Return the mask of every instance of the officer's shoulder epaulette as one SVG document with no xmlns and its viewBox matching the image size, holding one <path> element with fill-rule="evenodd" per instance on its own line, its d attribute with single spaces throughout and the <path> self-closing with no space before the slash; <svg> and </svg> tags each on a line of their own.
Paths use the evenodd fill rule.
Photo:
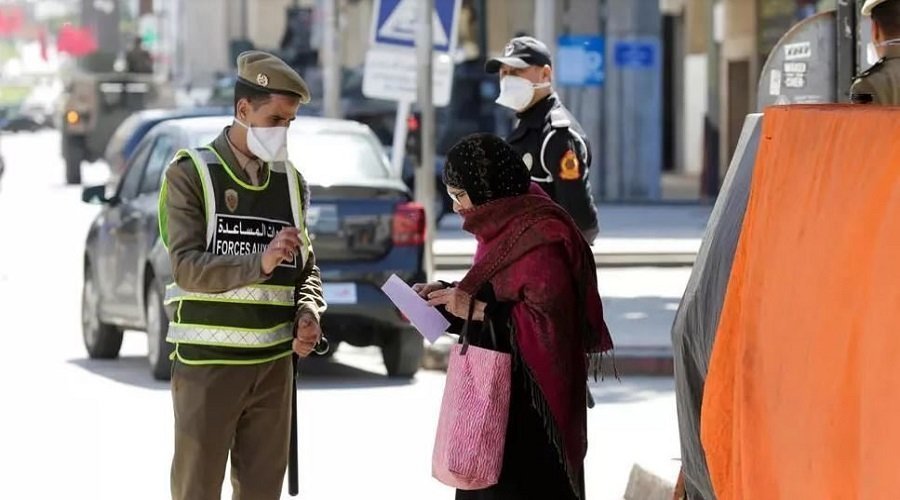
<svg viewBox="0 0 900 500">
<path fill-rule="evenodd" d="M 550 123 L 551 127 L 559 129 L 563 128 L 567 128 L 571 126 L 571 120 L 566 112 L 563 108 L 557 108 L 550 111 L 549 115 Z"/>
<path fill-rule="evenodd" d="M 879 60 L 869 68 L 859 74 L 856 78 L 857 80 L 863 78 L 867 77 L 879 71 L 884 65 L 887 59 L 883 58 Z"/>
</svg>

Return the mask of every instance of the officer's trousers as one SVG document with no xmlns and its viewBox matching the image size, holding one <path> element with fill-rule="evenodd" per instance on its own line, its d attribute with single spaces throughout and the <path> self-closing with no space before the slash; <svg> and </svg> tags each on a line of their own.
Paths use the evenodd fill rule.
<svg viewBox="0 0 900 500">
<path fill-rule="evenodd" d="M 230 453 L 234 500 L 275 500 L 280 499 L 289 451 L 291 392 L 294 388 L 293 381 L 292 358 L 289 356 L 273 362 L 247 366 L 192 366 L 176 361 L 173 368 L 171 385 L 175 419 L 175 449 L 171 472 L 171 491 L 173 500 L 220 500 L 226 462 Z"/>
</svg>

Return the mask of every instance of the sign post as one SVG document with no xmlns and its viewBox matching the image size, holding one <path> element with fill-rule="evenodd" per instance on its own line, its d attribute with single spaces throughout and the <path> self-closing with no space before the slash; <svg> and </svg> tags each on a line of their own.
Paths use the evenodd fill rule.
<svg viewBox="0 0 900 500">
<path fill-rule="evenodd" d="M 420 70 L 419 75 L 418 94 L 422 117 L 421 124 L 421 164 L 415 177 L 415 200 L 423 205 L 426 213 L 425 266 L 428 282 L 432 280 L 434 271 L 433 244 L 436 226 L 435 201 L 435 166 L 434 162 L 435 124 L 435 115 L 432 91 L 432 45 L 433 33 L 431 20 L 434 7 L 434 0 L 419 0 L 421 9 L 419 17 L 419 26 L 417 44 L 417 56 Z"/>
<path fill-rule="evenodd" d="M 376 0 L 375 4 L 369 49 L 366 54 L 363 81 L 363 94 L 370 98 L 398 101 L 392 153 L 392 165 L 396 171 L 402 171 L 407 125 L 411 103 L 417 102 L 422 114 L 421 132 L 422 146 L 421 165 L 415 170 L 415 197 L 426 209 L 426 234 L 425 265 L 429 280 L 433 273 L 433 261 L 432 244 L 435 231 L 435 122 L 434 107 L 449 105 L 452 89 L 454 64 L 452 56 L 456 50 L 457 30 L 461 0 Z"/>
</svg>

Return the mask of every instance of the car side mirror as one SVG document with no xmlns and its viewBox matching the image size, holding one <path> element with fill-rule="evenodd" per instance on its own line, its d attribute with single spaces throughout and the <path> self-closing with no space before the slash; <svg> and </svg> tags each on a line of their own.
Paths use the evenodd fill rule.
<svg viewBox="0 0 900 500">
<path fill-rule="evenodd" d="M 114 202 L 114 197 L 109 199 L 106 195 L 106 185 L 99 185 L 97 186 L 84 187 L 82 194 L 82 201 L 89 204 L 109 204 Z"/>
</svg>

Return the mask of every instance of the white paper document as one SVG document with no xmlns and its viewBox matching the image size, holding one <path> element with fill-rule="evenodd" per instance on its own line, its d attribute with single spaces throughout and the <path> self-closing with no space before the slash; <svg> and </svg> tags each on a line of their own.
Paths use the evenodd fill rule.
<svg viewBox="0 0 900 500">
<path fill-rule="evenodd" d="M 428 305 L 426 300 L 422 298 L 408 285 L 396 275 L 392 275 L 382 287 L 382 290 L 420 333 L 431 343 L 437 341 L 446 331 L 450 324 L 448 320 L 435 308 Z"/>
</svg>

